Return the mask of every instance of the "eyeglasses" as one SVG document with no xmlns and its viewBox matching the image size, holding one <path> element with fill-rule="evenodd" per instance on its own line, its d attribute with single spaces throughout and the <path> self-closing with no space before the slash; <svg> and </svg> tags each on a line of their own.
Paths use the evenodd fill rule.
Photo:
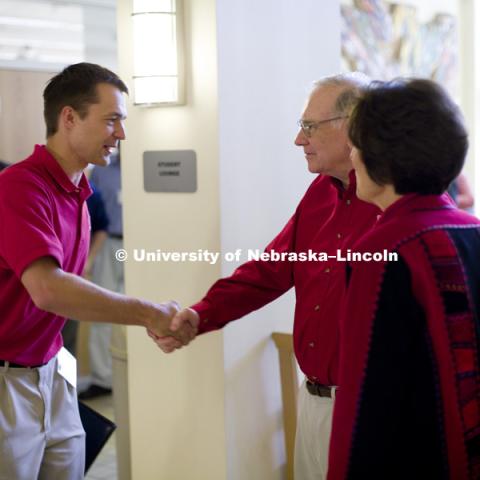
<svg viewBox="0 0 480 480">
<path fill-rule="evenodd" d="M 326 123 L 336 120 L 347 118 L 349 116 L 339 116 L 335 117 L 315 122 L 309 121 L 299 120 L 297 123 L 306 137 L 309 138 L 313 135 L 314 131 L 319 128 L 320 125 Z"/>
</svg>

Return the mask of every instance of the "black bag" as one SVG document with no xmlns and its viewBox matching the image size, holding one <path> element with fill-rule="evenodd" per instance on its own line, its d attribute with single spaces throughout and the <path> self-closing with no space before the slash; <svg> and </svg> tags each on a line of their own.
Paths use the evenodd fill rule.
<svg viewBox="0 0 480 480">
<path fill-rule="evenodd" d="M 79 410 L 80 416 L 86 435 L 86 447 L 85 472 L 87 472 L 102 449 L 114 431 L 117 427 L 115 423 L 97 412 L 85 404 L 79 401 Z"/>
</svg>

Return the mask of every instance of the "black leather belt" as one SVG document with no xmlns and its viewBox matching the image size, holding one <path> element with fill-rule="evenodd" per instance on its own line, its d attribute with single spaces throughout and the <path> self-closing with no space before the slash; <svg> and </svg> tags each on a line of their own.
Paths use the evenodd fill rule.
<svg viewBox="0 0 480 480">
<path fill-rule="evenodd" d="M 327 386 L 317 383 L 318 382 L 313 382 L 307 379 L 306 382 L 306 387 L 309 393 L 316 396 L 332 398 L 332 388 L 336 388 L 334 387 Z"/>
<path fill-rule="evenodd" d="M 124 235 L 120 234 L 109 233 L 108 235 L 109 237 L 114 239 L 123 240 L 123 236 Z"/>
<path fill-rule="evenodd" d="M 9 368 L 38 368 L 44 366 L 45 364 L 38 365 L 32 366 L 27 366 L 14 363 L 2 360 L 0 360 L 0 367 L 2 367 L 6 365 L 6 363 L 8 363 Z"/>
</svg>

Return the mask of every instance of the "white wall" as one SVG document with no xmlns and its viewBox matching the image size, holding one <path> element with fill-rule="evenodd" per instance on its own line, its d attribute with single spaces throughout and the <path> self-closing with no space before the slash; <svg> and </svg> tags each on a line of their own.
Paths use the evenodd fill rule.
<svg viewBox="0 0 480 480">
<path fill-rule="evenodd" d="M 302 151 L 292 143 L 297 132 L 296 120 L 300 117 L 311 83 L 322 76 L 338 72 L 340 64 L 340 20 L 337 0 L 305 0 L 299 3 L 288 0 L 217 0 L 219 91 L 220 196 L 222 251 L 233 251 L 239 248 L 263 248 L 281 229 L 293 212 L 304 191 L 313 178 L 307 171 Z M 270 336 L 273 331 L 292 332 L 294 296 L 290 294 L 267 307 L 227 326 L 224 332 L 228 480 L 283 478 L 284 453 L 278 356 Z M 236 265 L 223 263 L 222 274 L 229 274 Z"/>
<path fill-rule="evenodd" d="M 127 250 L 131 253 L 133 248 L 160 249 L 171 251 L 188 251 L 204 248 L 219 251 L 219 235 L 217 99 L 215 0 L 185 0 L 188 68 L 188 105 L 184 107 L 146 109 L 132 106 L 130 99 L 126 141 L 122 150 L 122 173 L 124 204 L 124 231 Z M 128 330 L 129 388 L 133 479 L 140 480 L 160 479 L 173 480 L 199 479 L 220 480 L 225 478 L 226 465 L 224 415 L 223 343 L 221 334 L 212 334 L 199 339 L 189 348 L 168 357 L 159 351 L 142 329 L 133 327 Z M 220 267 L 198 264 L 138 263 L 126 262 L 126 292 L 158 301 L 176 298 L 183 304 L 188 304 L 199 298 L 220 273 Z M 166 150 L 191 148 L 197 152 L 198 168 L 198 191 L 194 194 L 148 194 L 143 191 L 142 154 L 145 150 Z M 118 5 L 119 70 L 122 77 L 131 83 L 133 64 L 132 55 L 131 0 L 121 0 Z"/>
</svg>

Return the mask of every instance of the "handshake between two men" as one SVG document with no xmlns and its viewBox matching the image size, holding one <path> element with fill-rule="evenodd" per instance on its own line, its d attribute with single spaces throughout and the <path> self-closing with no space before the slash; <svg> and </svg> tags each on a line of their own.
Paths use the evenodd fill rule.
<svg viewBox="0 0 480 480">
<path fill-rule="evenodd" d="M 185 308 L 180 311 L 179 305 L 174 301 L 170 301 L 162 304 L 156 305 L 159 315 L 150 324 L 147 328 L 147 332 L 149 336 L 163 352 L 168 353 L 187 345 L 196 337 L 200 319 L 198 313 L 194 310 L 190 308 Z"/>
</svg>

